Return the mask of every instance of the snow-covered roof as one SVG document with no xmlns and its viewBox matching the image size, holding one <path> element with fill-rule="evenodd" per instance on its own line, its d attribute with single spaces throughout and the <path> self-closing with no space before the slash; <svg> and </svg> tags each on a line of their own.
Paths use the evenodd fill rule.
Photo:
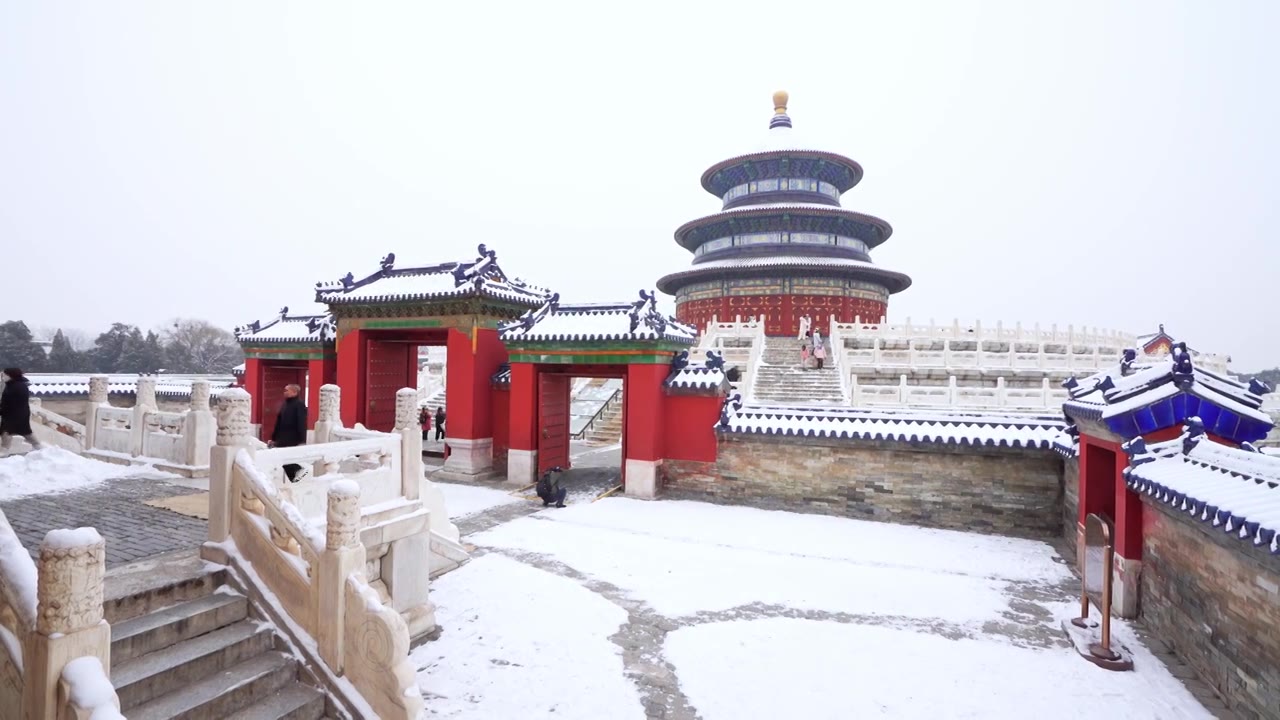
<svg viewBox="0 0 1280 720">
<path fill-rule="evenodd" d="M 705 390 L 727 390 L 730 386 L 728 370 L 725 366 L 722 352 L 707 349 L 705 359 L 697 362 L 689 362 L 688 351 L 681 351 L 673 361 L 672 371 L 663 384 L 671 388 Z"/>
<path fill-rule="evenodd" d="M 674 232 L 677 242 L 692 250 L 682 239 L 693 229 L 723 221 L 733 221 L 744 216 L 761 215 L 792 215 L 796 214 L 833 216 L 864 225 L 874 226 L 879 229 L 879 235 L 875 237 L 859 237 L 871 248 L 880 245 L 892 235 L 892 228 L 889 223 L 877 217 L 849 210 L 837 205 L 818 203 L 788 202 L 751 204 L 720 211 L 685 223 Z"/>
<path fill-rule="evenodd" d="M 856 271 L 861 274 L 873 276 L 885 284 L 890 292 L 895 293 L 910 287 L 911 279 L 907 275 L 887 269 L 870 262 L 846 258 L 809 255 L 788 254 L 733 258 L 696 263 L 687 269 L 666 275 L 657 284 L 667 293 L 671 283 L 711 272 L 723 270 L 766 268 L 770 269 L 787 268 L 807 269 L 820 268 L 847 271 Z"/>
<path fill-rule="evenodd" d="M 243 344 L 273 343 L 292 344 L 321 344 L 331 342 L 336 338 L 336 324 L 331 314 L 289 315 L 289 307 L 283 307 L 274 318 L 265 322 L 257 321 L 235 328 L 235 335 L 238 341 Z"/>
<path fill-rule="evenodd" d="M 662 340 L 691 345 L 696 341 L 697 329 L 657 311 L 655 294 L 641 290 L 639 301 L 628 303 L 561 305 L 557 293 L 545 305 L 501 326 L 500 337 L 505 342 L 569 342 Z"/>
<path fill-rule="evenodd" d="M 478 259 L 468 262 L 453 262 L 421 267 L 395 268 L 395 254 L 389 254 L 382 259 L 379 270 L 360 280 L 355 280 L 351 272 L 339 280 L 316 283 L 316 301 L 331 304 L 363 304 L 444 299 L 480 295 L 530 306 L 542 305 L 550 295 L 549 291 L 516 278 L 509 278 L 498 265 L 495 252 L 480 244 Z"/>
<path fill-rule="evenodd" d="M 1061 430 L 1053 436 L 1052 443 L 1052 448 L 1059 454 L 1067 459 L 1079 456 L 1079 432 L 1073 425 L 1069 425 Z"/>
<path fill-rule="evenodd" d="M 743 406 L 736 395 L 728 399 L 718 429 L 726 433 L 753 434 L 937 443 L 981 446 L 1050 449 L 1054 436 L 1066 426 L 1065 421 L 1057 417 L 1005 415 L 981 413 L 901 411 L 875 409 L 757 405 Z"/>
<path fill-rule="evenodd" d="M 1192 417 L 1200 417 L 1209 431 L 1235 441 L 1256 441 L 1262 439 L 1275 423 L 1261 408 L 1261 395 L 1270 390 L 1264 383 L 1254 380 L 1247 384 L 1193 365 L 1191 355 L 1183 342 L 1175 343 L 1169 358 L 1145 363 L 1136 362 L 1136 350 L 1126 349 L 1122 363 L 1081 380 L 1072 377 L 1065 384 L 1070 396 L 1063 409 L 1072 417 L 1104 422 L 1111 431 L 1125 437 L 1132 437 L 1179 424 Z"/>
<path fill-rule="evenodd" d="M 232 368 L 232 375 L 240 376 L 244 374 L 246 369 L 246 363 L 242 363 Z"/>
<path fill-rule="evenodd" d="M 509 363 L 502 363 L 499 368 L 491 377 L 491 385 L 495 387 L 504 388 L 509 388 L 511 381 L 511 371 Z"/>
<path fill-rule="evenodd" d="M 35 397 L 48 397 L 89 395 L 90 375 L 27 373 L 30 394 Z M 156 377 L 156 397 L 190 397 L 192 380 L 205 379 L 210 383 L 211 394 L 215 396 L 236 383 L 232 376 L 205 376 L 201 378 L 190 376 L 171 376 L 161 375 Z M 139 374 L 115 374 L 108 376 L 108 394 L 135 394 Z"/>
<path fill-rule="evenodd" d="M 1280 458 L 1259 452 L 1247 444 L 1239 449 L 1211 441 L 1205 434 L 1205 426 L 1193 417 L 1179 439 L 1148 445 L 1140 438 L 1127 442 L 1124 447 L 1130 458 L 1130 463 L 1124 474 L 1128 486 L 1196 519 L 1258 546 L 1266 545 L 1272 554 L 1280 554 L 1275 532 L 1280 528 Z"/>
</svg>

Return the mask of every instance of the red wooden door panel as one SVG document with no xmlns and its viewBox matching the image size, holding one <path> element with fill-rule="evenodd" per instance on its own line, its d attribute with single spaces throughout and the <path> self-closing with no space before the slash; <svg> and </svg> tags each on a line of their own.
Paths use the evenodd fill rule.
<svg viewBox="0 0 1280 720">
<path fill-rule="evenodd" d="M 307 370 L 301 367 L 291 366 L 268 365 L 264 364 L 262 370 L 262 397 L 258 400 L 262 409 L 261 420 L 262 418 L 260 440 L 270 441 L 280 407 L 284 399 L 283 395 L 284 387 L 289 384 L 297 384 L 305 390 L 307 386 Z"/>
<path fill-rule="evenodd" d="M 538 473 L 544 472 L 552 467 L 558 466 L 567 469 L 569 465 L 569 402 L 570 376 L 542 373 L 539 375 L 538 416 Z"/>
<path fill-rule="evenodd" d="M 388 432 L 394 429 L 396 397 L 397 391 L 404 387 L 416 387 L 416 383 L 407 379 L 410 350 L 416 349 L 407 343 L 370 340 L 368 346 L 366 376 L 366 408 L 364 424 L 370 430 Z"/>
</svg>

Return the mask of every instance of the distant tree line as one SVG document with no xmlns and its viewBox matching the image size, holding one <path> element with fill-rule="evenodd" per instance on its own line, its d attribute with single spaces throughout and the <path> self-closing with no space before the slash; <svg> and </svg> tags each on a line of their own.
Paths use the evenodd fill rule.
<svg viewBox="0 0 1280 720">
<path fill-rule="evenodd" d="M 224 374 L 243 361 L 243 354 L 232 333 L 202 320 L 180 318 L 163 330 L 142 332 L 137 326 L 117 322 L 90 342 L 84 333 L 57 329 L 52 336 L 52 344 L 47 354 L 25 322 L 16 320 L 0 323 L 0 367 L 20 367 L 26 372 L 77 373 L 171 373 Z"/>
</svg>

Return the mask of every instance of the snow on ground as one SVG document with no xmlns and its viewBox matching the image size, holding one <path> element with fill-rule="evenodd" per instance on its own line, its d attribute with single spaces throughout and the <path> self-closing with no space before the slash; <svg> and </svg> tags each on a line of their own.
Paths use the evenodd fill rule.
<svg viewBox="0 0 1280 720">
<path fill-rule="evenodd" d="M 664 654 L 675 666 L 682 688 L 705 720 L 742 720 L 789 717 L 819 720 L 865 717 L 926 718 L 1021 718 L 1033 711 L 1037 718 L 1119 717 L 1130 719 L 1212 718 L 1174 677 L 1139 658 L 1136 672 L 1111 672 L 1099 669 L 1070 650 L 1039 650 L 980 640 L 949 640 L 941 636 L 885 627 L 778 618 L 714 623 L 678 629 L 667 636 Z"/>
<path fill-rule="evenodd" d="M 26 454 L 10 456 L 0 459 L 0 501 L 38 494 L 63 491 L 93 486 L 108 481 L 125 477 L 161 479 L 174 478 L 173 474 L 161 472 L 149 467 L 119 465 L 86 458 L 56 447 L 47 447 Z"/>
<path fill-rule="evenodd" d="M 442 482 L 434 482 L 444 494 L 448 514 L 450 519 L 466 517 L 507 503 L 522 502 L 521 498 L 513 496 L 504 490 Z"/>
<path fill-rule="evenodd" d="M 666 616 L 676 617 L 758 603 L 837 612 L 931 618 L 978 626 L 1008 610 L 1007 580 L 1059 581 L 1068 577 L 1066 568 L 1053 562 L 1051 548 L 1044 543 L 836 518 L 677 501 L 649 502 L 613 498 L 511 522 L 470 539 L 477 544 L 544 553 L 578 570 L 618 586 Z"/>
<path fill-rule="evenodd" d="M 625 611 L 575 582 L 497 555 L 484 555 L 432 582 L 432 595 L 442 636 L 414 650 L 411 654 L 426 701 L 429 716 L 445 718 L 557 718 L 561 720 L 643 720 L 644 714 L 636 688 L 624 676 L 620 649 L 608 640 L 628 618 Z"/>
</svg>

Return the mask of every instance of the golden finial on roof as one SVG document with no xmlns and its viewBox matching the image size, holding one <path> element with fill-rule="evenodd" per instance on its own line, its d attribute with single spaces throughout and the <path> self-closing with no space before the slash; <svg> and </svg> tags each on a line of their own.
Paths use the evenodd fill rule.
<svg viewBox="0 0 1280 720">
<path fill-rule="evenodd" d="M 786 91 L 779 90 L 773 94 L 773 100 L 775 108 L 775 114 L 781 115 L 786 113 L 789 96 Z"/>
</svg>

